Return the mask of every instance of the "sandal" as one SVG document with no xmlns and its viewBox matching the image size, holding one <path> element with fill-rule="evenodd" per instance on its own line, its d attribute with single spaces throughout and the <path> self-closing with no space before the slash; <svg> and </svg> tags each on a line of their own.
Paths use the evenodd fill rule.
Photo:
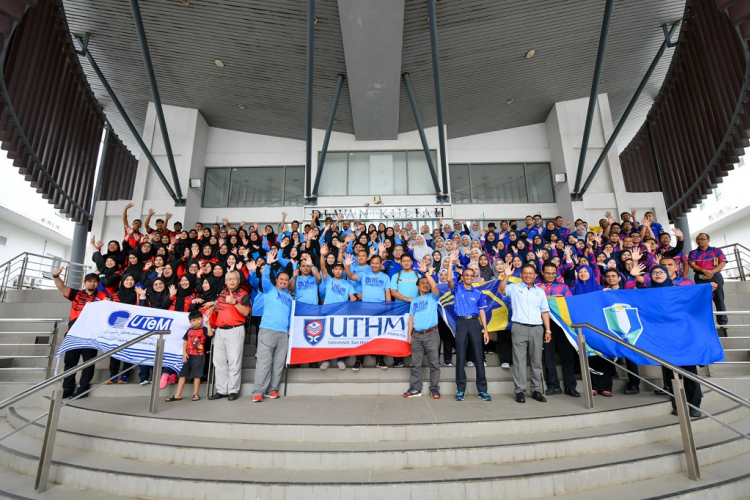
<svg viewBox="0 0 750 500">
<path fill-rule="evenodd" d="M 181 401 L 183 399 L 181 398 L 177 398 L 173 395 L 165 400 L 167 402 Z"/>
<path fill-rule="evenodd" d="M 199 401 L 201 399 L 199 395 L 197 394 L 196 394 L 192 396 L 192 401 Z"/>
</svg>

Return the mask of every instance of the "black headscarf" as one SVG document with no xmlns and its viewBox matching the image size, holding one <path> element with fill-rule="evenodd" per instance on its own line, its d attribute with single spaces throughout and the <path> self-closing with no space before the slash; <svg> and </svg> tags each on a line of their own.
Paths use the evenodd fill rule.
<svg viewBox="0 0 750 500">
<path fill-rule="evenodd" d="M 159 281 L 164 282 L 162 278 L 156 277 L 146 291 L 146 297 L 149 303 L 149 307 L 160 309 L 167 309 L 170 303 L 169 292 L 165 283 L 165 289 L 160 292 L 154 291 L 154 284 Z"/>
<path fill-rule="evenodd" d="M 105 259 L 109 257 L 114 259 L 118 266 L 118 267 L 122 267 L 126 259 L 126 255 L 124 251 L 122 251 L 120 244 L 117 240 L 111 240 L 108 244 L 108 246 L 113 243 L 117 245 L 117 250 L 113 252 L 108 251 L 107 254 L 103 255 Z"/>
<path fill-rule="evenodd" d="M 213 282 L 207 278 L 203 278 L 197 285 L 197 293 L 199 294 L 199 298 L 203 299 L 204 303 L 207 302 L 215 301 L 221 290 L 222 289 Z M 209 290 L 203 290 L 203 282 L 208 282 L 210 286 Z"/>
<path fill-rule="evenodd" d="M 191 274 L 182 275 L 187 278 L 189 282 L 189 287 L 185 289 L 181 286 L 180 282 L 182 278 L 177 282 L 176 287 L 175 310 L 181 312 L 186 310 L 185 305 L 185 299 L 189 296 L 195 293 L 195 279 Z"/>
<path fill-rule="evenodd" d="M 123 276 L 122 282 L 121 280 L 117 293 L 117 296 L 120 303 L 128 304 L 133 305 L 137 305 L 138 301 L 138 297 L 135 290 L 135 286 L 128 288 L 124 286 L 125 280 Z"/>
</svg>

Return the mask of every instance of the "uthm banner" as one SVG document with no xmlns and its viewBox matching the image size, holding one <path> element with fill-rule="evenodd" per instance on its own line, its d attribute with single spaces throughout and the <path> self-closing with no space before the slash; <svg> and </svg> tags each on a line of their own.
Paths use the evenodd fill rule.
<svg viewBox="0 0 750 500">
<path fill-rule="evenodd" d="M 179 372 L 182 366 L 183 336 L 191 326 L 186 313 L 155 309 L 107 301 L 100 301 L 87 304 L 61 344 L 57 357 L 70 349 L 91 348 L 101 351 L 108 351 L 152 330 L 167 330 L 172 333 L 165 336 L 165 350 L 163 365 Z M 145 359 L 154 357 L 158 336 L 152 336 L 113 355 L 114 358 L 131 363 L 139 363 Z M 143 362 L 144 365 L 153 366 L 154 360 Z"/>
<path fill-rule="evenodd" d="M 549 298 L 551 318 L 563 328 L 572 344 L 576 345 L 576 333 L 570 325 L 586 323 L 620 338 L 628 343 L 678 366 L 704 365 L 724 361 L 724 353 L 715 329 L 711 303 L 712 291 L 710 284 L 701 285 L 630 290 L 602 291 L 571 297 Z M 626 358 L 641 366 L 658 364 L 620 345 L 589 329 L 583 329 L 588 349 L 593 349 L 610 358 L 619 357 Z"/>
<path fill-rule="evenodd" d="M 287 358 L 287 364 L 313 363 L 343 357 L 358 355 L 374 354 L 401 357 L 410 355 L 410 346 L 408 342 L 408 324 L 410 303 L 401 302 L 368 303 L 358 302 L 349 302 L 319 306 L 295 302 L 293 307 Z"/>
</svg>

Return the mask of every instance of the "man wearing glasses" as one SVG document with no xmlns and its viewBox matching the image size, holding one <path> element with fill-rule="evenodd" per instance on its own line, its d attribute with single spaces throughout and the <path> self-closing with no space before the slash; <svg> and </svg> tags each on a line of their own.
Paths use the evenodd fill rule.
<svg viewBox="0 0 750 500">
<path fill-rule="evenodd" d="M 726 259 L 721 249 L 716 247 L 709 246 L 710 242 L 709 234 L 701 233 L 696 236 L 696 243 L 699 247 L 688 254 L 688 262 L 690 267 L 694 272 L 694 280 L 696 284 L 707 283 L 715 283 L 713 295 L 713 300 L 717 311 L 726 311 L 725 300 L 723 288 L 724 281 L 720 271 L 726 266 Z M 729 322 L 727 316 L 724 315 L 716 317 L 716 322 L 720 325 L 725 325 Z M 724 337 L 726 335 L 726 328 L 720 328 Z"/>
</svg>

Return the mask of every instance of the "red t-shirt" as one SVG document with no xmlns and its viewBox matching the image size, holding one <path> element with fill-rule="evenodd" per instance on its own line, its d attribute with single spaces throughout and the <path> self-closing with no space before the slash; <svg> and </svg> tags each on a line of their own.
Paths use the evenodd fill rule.
<svg viewBox="0 0 750 500">
<path fill-rule="evenodd" d="M 72 302 L 70 312 L 70 316 L 68 328 L 72 327 L 74 323 L 80 315 L 84 307 L 89 303 L 96 301 L 107 300 L 107 295 L 103 292 L 98 291 L 90 295 L 85 291 L 71 288 L 69 293 L 64 297 Z"/>
<path fill-rule="evenodd" d="M 207 336 L 207 327 L 202 327 L 198 329 L 192 328 L 188 330 L 183 338 L 187 343 L 186 351 L 188 355 L 205 355 L 204 348 Z"/>
</svg>

